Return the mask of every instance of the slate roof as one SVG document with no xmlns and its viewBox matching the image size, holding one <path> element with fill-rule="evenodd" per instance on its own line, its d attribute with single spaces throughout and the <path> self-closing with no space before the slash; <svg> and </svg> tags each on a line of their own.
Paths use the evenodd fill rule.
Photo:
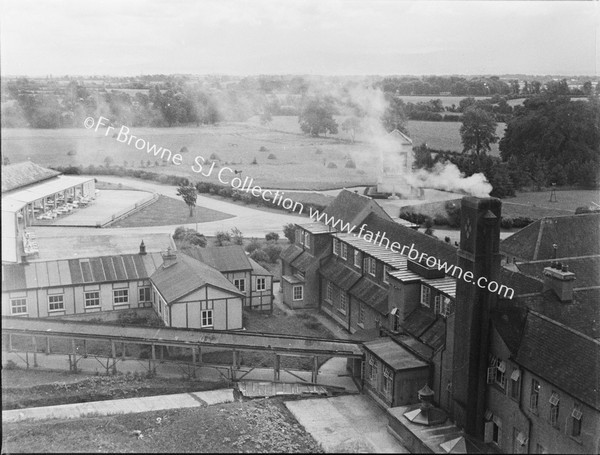
<svg viewBox="0 0 600 455">
<path fill-rule="evenodd" d="M 415 337 L 420 338 L 427 330 L 427 329 L 433 325 L 436 319 L 435 315 L 431 312 L 420 306 L 419 306 L 406 318 L 401 327 Z"/>
<path fill-rule="evenodd" d="M 426 253 L 430 256 L 434 256 L 441 261 L 450 264 L 457 264 L 457 249 L 453 246 L 443 241 L 416 231 L 389 220 L 384 219 L 372 214 L 367 217 L 364 221 L 367 225 L 366 229 L 371 230 L 375 235 L 378 231 L 385 234 L 390 239 L 390 243 L 397 242 L 404 246 L 414 244 L 414 248 L 421 253 Z"/>
<path fill-rule="evenodd" d="M 505 267 L 500 267 L 498 282 L 501 284 L 514 289 L 515 293 L 515 296 L 526 294 L 537 293 L 541 292 L 543 288 L 543 281 L 536 278 L 527 276 L 522 273 L 510 270 Z"/>
<path fill-rule="evenodd" d="M 429 365 L 398 343 L 387 337 L 383 337 L 375 340 L 363 343 L 364 349 L 373 353 L 387 365 L 397 371 L 402 370 L 408 370 L 418 368 L 423 368 Z"/>
<path fill-rule="evenodd" d="M 524 325 L 527 315 L 527 309 L 513 305 L 513 302 L 506 302 L 497 309 L 492 311 L 490 316 L 494 327 L 512 354 L 516 354 L 522 337 Z"/>
<path fill-rule="evenodd" d="M 323 277 L 332 282 L 337 286 L 347 292 L 354 284 L 360 280 L 361 274 L 345 266 L 333 257 L 331 257 L 320 267 L 319 271 Z"/>
<path fill-rule="evenodd" d="M 388 311 L 388 291 L 384 288 L 366 278 L 362 277 L 350 290 L 349 293 L 378 312 L 383 315 L 387 315 Z"/>
<path fill-rule="evenodd" d="M 500 245 L 501 252 L 529 261 L 552 259 L 554 255 L 553 243 L 557 245 L 557 258 L 568 258 L 572 257 L 596 255 L 600 254 L 600 242 L 598 241 L 600 233 L 600 213 L 589 213 L 585 214 L 550 217 L 543 218 L 529 225 L 502 241 Z"/>
<path fill-rule="evenodd" d="M 253 275 L 264 276 L 273 276 L 273 274 L 251 258 L 248 258 L 249 261 L 252 267 L 252 271 Z"/>
<path fill-rule="evenodd" d="M 392 221 L 391 217 L 374 201 L 369 197 L 344 189 L 338 195 L 327 207 L 323 212 L 334 218 L 334 222 L 340 220 L 341 224 L 349 223 L 358 227 L 369 214 L 374 213 L 378 216 L 389 221 Z"/>
<path fill-rule="evenodd" d="M 52 178 L 60 174 L 59 172 L 45 168 L 29 161 L 24 161 L 24 162 L 1 166 L 1 189 L 2 193 L 10 191 Z"/>
<path fill-rule="evenodd" d="M 182 248 L 181 251 L 189 256 L 206 264 L 222 272 L 247 271 L 252 271 L 252 266 L 242 246 L 238 245 L 228 245 L 230 246 L 212 247 L 203 248 L 198 246 Z"/>
<path fill-rule="evenodd" d="M 290 263 L 295 268 L 305 273 L 309 267 L 316 261 L 319 260 L 315 256 L 311 255 L 308 251 L 305 250 Z"/>
<path fill-rule="evenodd" d="M 150 279 L 169 304 L 173 303 L 194 291 L 206 285 L 210 285 L 240 296 L 242 295 L 236 287 L 217 270 L 185 254 L 179 254 L 173 264 L 166 267 L 161 266 L 151 275 Z"/>
<path fill-rule="evenodd" d="M 534 374 L 549 382 L 570 395 L 596 409 L 600 411 L 600 395 L 599 390 L 600 364 L 597 359 L 600 352 L 600 342 L 568 328 L 546 317 L 535 312 L 530 312 L 527 317 L 522 340 L 516 356 L 515 361 Z"/>
<path fill-rule="evenodd" d="M 304 251 L 302 248 L 297 245 L 293 244 L 287 248 L 280 253 L 280 257 L 282 261 L 289 264 Z"/>
<path fill-rule="evenodd" d="M 568 265 L 569 271 L 575 273 L 576 279 L 574 284 L 574 288 L 585 288 L 595 286 L 600 286 L 600 255 L 590 256 L 562 259 L 559 261 L 564 265 Z M 525 262 L 521 262 L 516 264 L 519 270 L 525 275 L 543 280 L 543 269 L 551 265 L 552 260 L 543 260 L 545 261 Z"/>
<path fill-rule="evenodd" d="M 161 253 L 152 253 L 145 255 L 133 254 L 74 259 L 33 262 L 26 264 L 3 264 L 2 292 L 30 289 L 79 285 L 86 284 L 147 279 L 162 262 Z"/>
</svg>

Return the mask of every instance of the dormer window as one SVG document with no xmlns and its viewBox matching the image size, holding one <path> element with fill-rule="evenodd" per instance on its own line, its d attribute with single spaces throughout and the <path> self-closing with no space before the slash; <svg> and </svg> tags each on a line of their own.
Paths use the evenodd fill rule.
<svg viewBox="0 0 600 455">
<path fill-rule="evenodd" d="M 389 283 L 387 274 L 389 270 L 389 266 L 385 265 L 383 267 L 383 278 L 382 278 L 384 283 Z"/>
<path fill-rule="evenodd" d="M 310 233 L 306 232 L 305 233 L 304 240 L 304 244 L 308 249 L 310 246 Z"/>
<path fill-rule="evenodd" d="M 333 254 L 339 256 L 340 252 L 340 243 L 338 239 L 334 237 L 333 242 Z"/>
<path fill-rule="evenodd" d="M 340 244 L 341 248 L 340 255 L 343 259 L 347 259 L 347 244 L 343 243 Z"/>
<path fill-rule="evenodd" d="M 370 257 L 365 257 L 364 260 L 364 267 L 365 271 L 366 271 L 373 276 L 377 275 L 376 274 L 376 262 L 374 258 Z"/>
<path fill-rule="evenodd" d="M 298 243 L 302 245 L 304 241 L 304 237 L 301 229 L 297 229 L 296 232 L 296 238 Z"/>
<path fill-rule="evenodd" d="M 354 249 L 354 266 L 360 268 L 361 266 L 361 255 L 359 251 L 359 250 Z"/>
<path fill-rule="evenodd" d="M 430 288 L 424 285 L 421 285 L 421 289 L 420 302 L 421 305 L 428 308 L 430 307 L 430 295 L 431 291 Z"/>
</svg>

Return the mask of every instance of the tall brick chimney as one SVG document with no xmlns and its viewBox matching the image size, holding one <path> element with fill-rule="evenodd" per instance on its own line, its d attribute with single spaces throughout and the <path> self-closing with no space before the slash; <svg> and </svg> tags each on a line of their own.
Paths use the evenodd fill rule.
<svg viewBox="0 0 600 455">
<path fill-rule="evenodd" d="M 546 291 L 552 289 L 559 298 L 561 302 L 571 302 L 573 299 L 573 293 L 574 281 L 576 277 L 574 273 L 569 271 L 568 265 L 553 261 L 550 267 L 546 267 L 543 272 L 544 276 L 544 286 L 543 290 Z"/>
<path fill-rule="evenodd" d="M 498 281 L 501 258 L 499 251 L 500 235 L 501 201 L 495 198 L 486 198 L 464 197 L 461 206 L 461 229 L 460 244 L 458 252 L 458 265 L 463 271 L 463 277 L 457 278 L 455 323 L 454 324 L 453 367 L 452 385 L 453 393 L 452 416 L 457 425 L 473 436 L 483 438 L 486 382 L 486 370 L 488 361 L 489 329 L 490 310 L 497 300 L 497 295 L 477 286 L 476 282 L 479 277 L 485 277 L 490 281 Z M 463 279 L 466 272 L 471 272 L 473 277 L 470 283 Z"/>
</svg>

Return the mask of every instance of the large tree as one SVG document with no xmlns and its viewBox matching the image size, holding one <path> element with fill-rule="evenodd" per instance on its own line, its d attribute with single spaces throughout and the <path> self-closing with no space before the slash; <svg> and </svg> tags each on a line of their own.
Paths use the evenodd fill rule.
<svg viewBox="0 0 600 455">
<path fill-rule="evenodd" d="M 309 99 L 300 113 L 299 118 L 300 127 L 302 131 L 316 137 L 323 133 L 338 134 L 338 123 L 332 118 L 336 111 L 332 100 L 326 98 L 314 97 Z"/>
<path fill-rule="evenodd" d="M 178 187 L 177 191 L 177 195 L 182 197 L 184 201 L 188 206 L 190 210 L 189 215 L 191 218 L 193 215 L 193 211 L 196 205 L 197 195 L 197 191 L 196 187 L 192 185 L 187 186 L 183 186 Z"/>
<path fill-rule="evenodd" d="M 466 110 L 463 116 L 462 125 L 460 129 L 461 140 L 463 145 L 463 152 L 471 151 L 478 155 L 490 151 L 492 144 L 498 141 L 498 137 L 495 135 L 497 124 L 491 114 L 480 108 L 471 107 Z"/>
<path fill-rule="evenodd" d="M 408 133 L 406 126 L 407 120 L 406 107 L 402 99 L 396 96 L 387 96 L 388 105 L 382 117 L 382 124 L 385 129 L 390 132 L 396 129 L 404 133 Z"/>
</svg>

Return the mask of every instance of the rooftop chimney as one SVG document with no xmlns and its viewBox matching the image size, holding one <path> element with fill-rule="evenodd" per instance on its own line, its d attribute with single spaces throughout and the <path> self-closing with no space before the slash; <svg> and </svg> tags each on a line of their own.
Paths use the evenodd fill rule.
<svg viewBox="0 0 600 455">
<path fill-rule="evenodd" d="M 573 300 L 573 289 L 575 277 L 575 273 L 568 271 L 568 265 L 559 263 L 561 262 L 552 261 L 551 266 L 544 268 L 544 291 L 552 289 L 559 298 L 561 302 L 569 302 Z"/>
<path fill-rule="evenodd" d="M 146 255 L 146 247 L 143 240 L 142 241 L 139 247 L 139 255 Z"/>
<path fill-rule="evenodd" d="M 172 250 L 169 246 L 166 251 L 161 253 L 163 260 L 163 269 L 171 266 L 177 263 L 177 256 L 176 252 Z"/>
</svg>

